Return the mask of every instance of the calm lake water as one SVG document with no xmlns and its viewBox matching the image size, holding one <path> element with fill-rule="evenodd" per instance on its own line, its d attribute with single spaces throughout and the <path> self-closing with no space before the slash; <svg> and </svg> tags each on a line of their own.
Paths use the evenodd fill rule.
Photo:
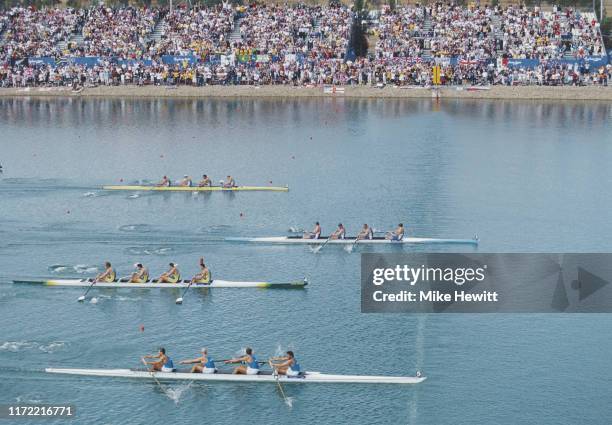
<svg viewBox="0 0 612 425">
<path fill-rule="evenodd" d="M 262 423 L 517 424 L 608 424 L 610 410 L 611 315 L 368 315 L 360 313 L 360 252 L 398 252 L 414 250 L 501 252 L 611 252 L 612 106 L 603 103 L 399 100 L 214 100 L 0 99 L 0 162 L 5 169 L 0 182 L 0 402 L 72 403 L 77 406 L 78 424 L 167 422 Z M 43 367 L 138 368 L 140 356 L 163 344 L 174 360 L 194 357 L 203 345 L 217 358 L 225 358 L 249 344 L 263 357 L 293 348 L 305 369 L 334 373 L 412 375 L 420 369 L 429 379 L 417 386 L 295 385 L 283 388 L 294 404 L 288 409 L 274 384 L 169 384 L 163 392 L 152 382 L 45 375 Z M 173 303 L 180 291 L 92 291 L 98 303 L 76 303 L 83 290 L 13 286 L 13 278 L 89 277 L 108 259 L 122 276 L 131 273 L 133 262 L 144 261 L 156 276 L 173 260 L 187 277 L 195 272 L 200 255 L 204 255 L 216 278 L 279 281 L 307 276 L 312 284 L 305 290 L 216 290 L 187 293 L 182 307 Z M 341 220 L 352 234 L 365 221 L 382 230 L 404 221 L 412 235 L 451 238 L 481 237 L 480 247 L 359 247 L 351 253 L 332 245 L 315 254 L 303 246 L 257 246 L 221 243 L 223 236 L 283 236 L 290 227 L 310 227 L 318 219 L 328 232 Z M 99 186 L 190 175 L 196 178 L 205 172 L 216 181 L 231 173 L 240 184 L 289 184 L 289 193 L 107 193 Z"/>
</svg>

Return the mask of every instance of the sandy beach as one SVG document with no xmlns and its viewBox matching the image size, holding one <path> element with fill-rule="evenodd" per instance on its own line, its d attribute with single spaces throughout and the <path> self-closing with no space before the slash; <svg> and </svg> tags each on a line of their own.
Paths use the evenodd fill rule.
<svg viewBox="0 0 612 425">
<path fill-rule="evenodd" d="M 336 93 L 325 92 L 322 87 L 262 86 L 216 86 L 194 87 L 185 86 L 175 87 L 151 86 L 140 87 L 136 86 L 102 86 L 93 88 L 86 88 L 77 94 L 67 87 L 45 88 L 0 89 L 0 97 L 26 96 L 93 97 L 148 98 L 204 98 L 208 97 L 225 98 L 253 98 L 257 97 L 270 98 L 303 97 L 308 98 L 325 97 L 370 98 L 428 98 L 437 96 L 441 98 L 498 99 L 549 100 L 589 100 L 612 101 L 612 86 L 605 87 L 597 86 L 580 87 L 564 86 L 559 87 L 543 86 L 493 86 L 485 90 L 472 90 L 467 87 L 444 87 L 437 89 L 417 87 L 400 87 L 387 86 L 383 88 L 367 87 L 354 87 L 336 88 Z"/>
</svg>

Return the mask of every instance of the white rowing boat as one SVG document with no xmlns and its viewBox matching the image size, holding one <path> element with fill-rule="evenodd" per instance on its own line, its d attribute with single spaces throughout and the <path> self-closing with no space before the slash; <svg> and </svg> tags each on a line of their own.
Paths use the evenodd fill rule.
<svg viewBox="0 0 612 425">
<path fill-rule="evenodd" d="M 391 245 L 414 244 L 468 244 L 477 245 L 479 242 L 478 236 L 471 239 L 455 239 L 433 238 L 411 237 L 404 237 L 401 241 L 393 240 L 389 240 L 382 237 L 375 237 L 372 239 L 363 239 L 356 242 L 354 237 L 348 237 L 344 239 L 335 239 L 329 240 L 328 244 L 387 244 Z M 300 236 L 284 236 L 280 237 L 227 237 L 224 241 L 235 242 L 257 243 L 270 244 L 306 244 L 310 245 L 317 244 L 323 244 L 327 242 L 328 237 L 322 237 L 318 239 L 305 239 Z"/>
<path fill-rule="evenodd" d="M 104 190 L 110 190 L 115 191 L 119 190 L 126 191 L 152 191 L 175 192 L 217 192 L 256 191 L 263 191 L 286 192 L 289 190 L 288 186 L 238 186 L 234 187 L 212 186 L 206 186 L 202 187 L 196 186 L 156 186 L 134 185 L 108 185 L 101 188 Z"/>
<path fill-rule="evenodd" d="M 257 375 L 235 375 L 228 371 L 220 372 L 213 374 L 207 374 L 180 372 L 150 372 L 141 370 L 123 369 L 83 369 L 61 368 L 46 368 L 45 372 L 49 373 L 86 376 L 105 377 L 130 378 L 168 380 L 209 381 L 236 382 L 267 382 L 274 383 L 278 381 L 283 384 L 288 383 L 343 383 L 366 384 L 415 384 L 423 382 L 426 378 L 421 376 L 413 377 L 375 376 L 341 375 L 326 374 L 318 372 L 305 372 L 296 377 L 288 377 L 283 375 L 275 376 L 270 372 L 262 372 Z"/>
<path fill-rule="evenodd" d="M 292 288 L 304 288 L 309 282 L 305 279 L 285 282 L 252 282 L 244 281 L 212 280 L 210 284 L 200 283 L 193 283 L 190 288 Z M 163 288 L 167 289 L 174 288 L 185 288 L 189 285 L 189 281 L 180 281 L 177 283 L 163 283 L 155 281 L 150 281 L 146 283 L 131 283 L 123 280 L 108 283 L 104 282 L 97 282 L 94 286 L 98 288 L 129 288 L 134 289 Z M 13 284 L 27 284 L 64 287 L 88 287 L 92 284 L 92 279 L 55 279 L 51 280 L 14 280 Z"/>
</svg>

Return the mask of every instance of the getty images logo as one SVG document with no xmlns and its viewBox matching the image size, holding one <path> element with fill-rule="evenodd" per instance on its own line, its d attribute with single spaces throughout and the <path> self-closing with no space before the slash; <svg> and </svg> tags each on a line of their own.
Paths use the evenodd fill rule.
<svg viewBox="0 0 612 425">
<path fill-rule="evenodd" d="M 433 267 L 422 265 L 415 267 L 405 264 L 393 267 L 381 268 L 374 268 L 372 272 L 372 283 L 377 286 L 392 282 L 404 282 L 413 286 L 421 282 L 440 282 L 453 283 L 460 286 L 466 283 L 482 282 L 486 277 L 487 264 L 477 267 Z"/>
<path fill-rule="evenodd" d="M 363 253 L 361 266 L 362 312 L 369 313 L 383 312 L 398 313 L 548 313 L 612 313 L 612 253 L 415 253 L 385 254 Z"/>
</svg>

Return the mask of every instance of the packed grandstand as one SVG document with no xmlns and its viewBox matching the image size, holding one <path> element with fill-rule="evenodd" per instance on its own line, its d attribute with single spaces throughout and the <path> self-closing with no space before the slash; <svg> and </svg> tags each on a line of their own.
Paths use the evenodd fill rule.
<svg viewBox="0 0 612 425">
<path fill-rule="evenodd" d="M 136 84 L 140 85 L 279 84 L 302 85 L 367 85 L 428 86 L 435 82 L 444 85 L 532 85 L 606 85 L 612 77 L 612 70 L 603 43 L 599 23 L 594 13 L 571 8 L 511 6 L 463 6 L 439 3 L 423 6 L 416 5 L 370 11 L 363 23 L 368 35 L 369 48 L 366 57 L 355 57 L 350 46 L 351 30 L 356 14 L 345 5 L 315 6 L 296 5 L 291 7 L 257 4 L 236 7 L 225 3 L 212 7 L 145 8 L 96 6 L 88 9 L 15 7 L 0 12 L 0 87 Z M 438 81 L 433 80 L 434 66 L 441 70 Z"/>
</svg>

